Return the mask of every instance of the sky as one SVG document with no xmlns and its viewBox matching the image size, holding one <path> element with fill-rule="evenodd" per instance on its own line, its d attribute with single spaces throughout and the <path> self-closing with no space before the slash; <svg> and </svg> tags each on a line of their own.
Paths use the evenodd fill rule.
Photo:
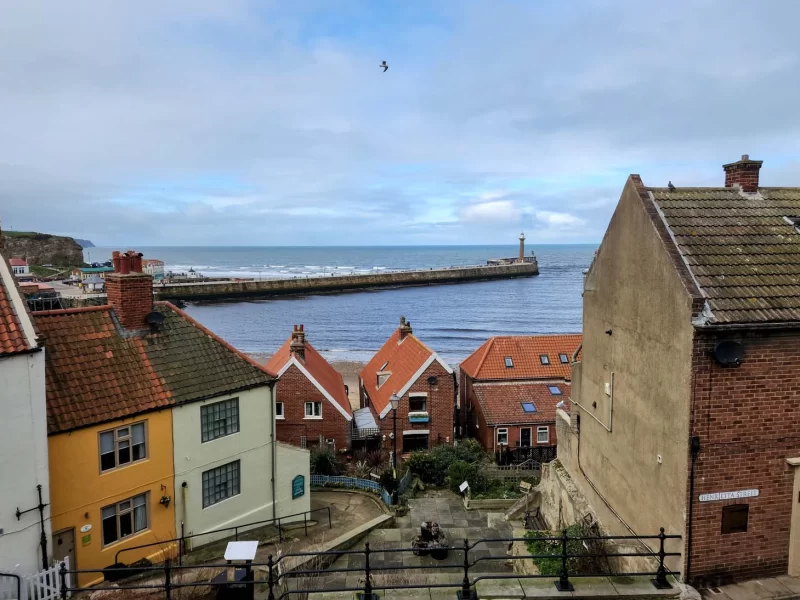
<svg viewBox="0 0 800 600">
<path fill-rule="evenodd" d="M 89 239 L 99 246 L 166 245 L 296 245 L 513 244 L 523 229 L 531 243 L 595 243 L 601 240 L 628 173 L 640 173 L 646 185 L 723 185 L 722 165 L 746 154 L 763 161 L 762 185 L 800 185 L 800 45 L 795 41 L 800 5 L 796 0 L 549 1 L 449 0 L 301 0 L 190 0 L 86 1 L 0 0 L 0 217 L 3 229 L 32 230 Z"/>
</svg>

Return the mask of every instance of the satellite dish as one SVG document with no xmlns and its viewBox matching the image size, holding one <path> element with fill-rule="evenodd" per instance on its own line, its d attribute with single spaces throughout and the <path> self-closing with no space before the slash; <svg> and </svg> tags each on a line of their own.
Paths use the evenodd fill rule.
<svg viewBox="0 0 800 600">
<path fill-rule="evenodd" d="M 744 353 L 743 346 L 738 342 L 731 340 L 725 340 L 717 344 L 713 352 L 713 356 L 717 363 L 725 367 L 738 367 L 742 361 Z"/>
<path fill-rule="evenodd" d="M 164 314 L 154 311 L 145 316 L 145 321 L 149 324 L 152 329 L 157 330 L 162 326 L 165 319 Z"/>
</svg>

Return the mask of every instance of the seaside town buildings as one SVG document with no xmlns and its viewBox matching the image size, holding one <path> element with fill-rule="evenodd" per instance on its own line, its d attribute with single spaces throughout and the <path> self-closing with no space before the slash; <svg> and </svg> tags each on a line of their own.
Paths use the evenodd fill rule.
<svg viewBox="0 0 800 600">
<path fill-rule="evenodd" d="M 501 453 L 510 448 L 536 448 L 537 452 L 526 452 L 540 462 L 554 458 L 557 439 L 555 428 L 556 406 L 569 410 L 571 361 L 580 344 L 581 336 L 577 335 L 499 336 L 490 338 L 460 364 L 459 401 L 467 436 L 477 439 L 488 452 Z"/>
<path fill-rule="evenodd" d="M 681 534 L 682 542 L 667 548 L 683 555 L 670 566 L 695 585 L 785 574 L 800 575 L 800 286 L 800 188 L 769 188 L 758 185 L 761 162 L 744 157 L 725 166 L 724 187 L 648 187 L 637 174 L 629 176 L 602 243 L 585 279 L 582 358 L 573 367 L 571 424 L 559 415 L 559 458 L 611 534 L 651 534 L 663 526 L 668 534 Z"/>
<path fill-rule="evenodd" d="M 164 261 L 157 259 L 142 259 L 142 271 L 152 276 L 155 281 L 159 281 L 165 277 L 165 265 Z"/>
<path fill-rule="evenodd" d="M 102 569 L 117 562 L 117 552 L 130 548 L 118 559 L 128 564 L 138 559 L 163 560 L 165 551 L 175 551 L 173 540 L 180 535 L 209 534 L 195 540 L 197 546 L 228 536 L 215 530 L 309 511 L 309 452 L 276 442 L 273 396 L 274 375 L 169 303 L 153 303 L 152 276 L 141 272 L 141 255 L 114 253 L 114 272 L 105 275 L 109 305 L 34 313 L 35 322 L 46 348 L 47 419 L 49 440 L 51 519 L 56 559 L 66 554 L 79 569 Z M 86 585 L 102 579 L 102 572 L 79 574 L 79 584 Z"/>
<path fill-rule="evenodd" d="M 30 274 L 30 270 L 27 261 L 23 258 L 13 257 L 9 259 L 9 264 L 11 268 L 14 275 L 18 277 L 25 276 Z"/>
<path fill-rule="evenodd" d="M 269 372 L 276 373 L 279 379 L 275 386 L 277 440 L 305 448 L 324 445 L 333 450 L 347 450 L 350 446 L 350 436 L 353 423 L 353 413 L 348 397 L 348 391 L 341 376 L 317 351 L 307 339 L 303 325 L 295 325 L 292 334 L 264 366 Z"/>
<path fill-rule="evenodd" d="M 3 400 L 3 416 L 0 420 L 0 540 L 0 570 L 25 575 L 33 574 L 49 564 L 52 555 L 50 517 L 50 486 L 48 478 L 48 455 L 45 394 L 45 351 L 27 308 L 27 304 L 21 293 L 10 263 L 0 256 L 0 396 Z M 2 233 L 0 233 L 0 252 L 2 252 Z M 24 511 L 17 517 L 17 510 Z"/>
<path fill-rule="evenodd" d="M 380 431 L 385 450 L 393 451 L 394 421 L 396 415 L 397 451 L 405 453 L 422 449 L 427 449 L 440 444 L 452 444 L 454 439 L 454 418 L 456 389 L 453 369 L 413 334 L 411 323 L 401 316 L 399 326 L 360 373 L 359 386 L 362 409 L 368 409 L 369 413 L 357 416 L 365 430 L 375 426 Z M 392 405 L 393 397 L 399 403 L 394 415 Z"/>
</svg>

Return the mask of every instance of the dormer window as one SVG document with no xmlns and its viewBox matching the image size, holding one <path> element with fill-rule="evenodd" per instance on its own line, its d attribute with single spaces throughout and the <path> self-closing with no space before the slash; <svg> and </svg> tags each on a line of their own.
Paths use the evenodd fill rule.
<svg viewBox="0 0 800 600">
<path fill-rule="evenodd" d="M 544 354 L 540 355 L 540 361 L 542 365 L 549 365 L 550 363 L 548 355 Z"/>
<path fill-rule="evenodd" d="M 379 372 L 377 375 L 377 387 L 380 388 L 385 382 L 389 377 L 392 374 L 389 372 L 385 373 Z"/>
<path fill-rule="evenodd" d="M 379 370 L 380 371 L 384 371 L 387 367 L 389 363 L 389 361 L 386 361 L 381 367 Z"/>
<path fill-rule="evenodd" d="M 506 369 L 507 368 L 513 368 L 513 362 L 512 357 L 506 356 L 504 359 Z"/>
</svg>

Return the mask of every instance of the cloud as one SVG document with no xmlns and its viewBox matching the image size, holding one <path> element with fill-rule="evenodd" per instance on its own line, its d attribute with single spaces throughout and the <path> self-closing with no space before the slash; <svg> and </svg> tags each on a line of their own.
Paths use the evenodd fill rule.
<svg viewBox="0 0 800 600">
<path fill-rule="evenodd" d="M 531 240 L 599 241 L 629 172 L 641 173 L 645 183 L 717 185 L 723 180 L 720 165 L 746 153 L 764 161 L 763 183 L 798 184 L 796 140 L 800 132 L 794 100 L 800 93 L 800 47 L 793 43 L 800 4 L 790 0 L 746 4 L 730 9 L 728 0 L 680 0 L 663 5 L 623 0 L 575 4 L 559 2 L 428 3 L 418 0 L 393 6 L 391 20 L 379 5 L 367 1 L 294 3 L 239 0 L 112 3 L 90 0 L 54 3 L 5 1 L 0 26 L 0 137 L 0 216 L 5 226 L 75 235 L 102 244 L 294 244 L 513 243 L 522 225 Z M 384 75 L 376 65 L 385 58 L 391 67 Z"/>
</svg>

